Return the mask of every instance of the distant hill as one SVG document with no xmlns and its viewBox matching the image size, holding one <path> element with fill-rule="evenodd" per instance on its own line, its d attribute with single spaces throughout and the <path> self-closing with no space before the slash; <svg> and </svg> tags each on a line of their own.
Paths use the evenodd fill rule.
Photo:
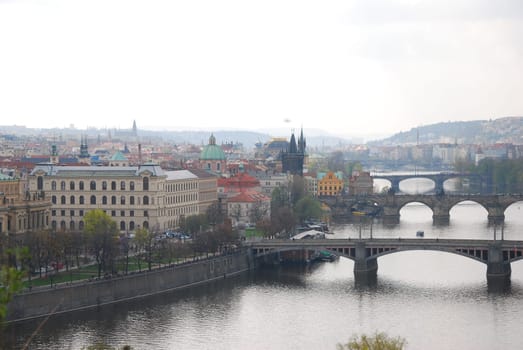
<svg viewBox="0 0 523 350">
<path fill-rule="evenodd" d="M 419 140 L 419 144 L 449 143 L 470 144 L 482 144 L 505 143 L 523 144 L 523 117 L 506 117 L 493 120 L 480 120 L 470 121 L 448 122 L 440 123 L 418 127 L 405 132 L 400 132 L 382 140 L 369 142 L 369 145 L 379 146 L 392 145 L 401 145 L 416 144 Z"/>
</svg>

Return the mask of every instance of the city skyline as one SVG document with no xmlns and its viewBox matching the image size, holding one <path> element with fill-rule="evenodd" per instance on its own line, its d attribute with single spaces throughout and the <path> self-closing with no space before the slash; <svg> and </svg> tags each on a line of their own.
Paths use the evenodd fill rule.
<svg viewBox="0 0 523 350">
<path fill-rule="evenodd" d="M 141 1 L 55 1 L 48 3 L 33 1 L 0 1 L 0 114 L 4 125 L 24 125 L 35 128 L 66 127 L 129 128 L 133 119 L 144 129 L 240 129 L 244 130 L 318 128 L 337 136 L 386 135 L 437 122 L 486 119 L 522 115 L 523 101 L 517 96 L 523 87 L 523 45 L 519 39 L 523 26 L 523 5 L 518 1 L 394 1 L 374 0 L 315 4 L 295 1 L 252 3 L 230 1 L 176 4 L 161 0 L 152 4 Z"/>
</svg>

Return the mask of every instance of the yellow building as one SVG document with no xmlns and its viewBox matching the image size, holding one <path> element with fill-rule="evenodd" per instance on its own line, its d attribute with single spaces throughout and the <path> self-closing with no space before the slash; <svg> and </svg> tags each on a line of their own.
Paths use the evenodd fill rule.
<svg viewBox="0 0 523 350">
<path fill-rule="evenodd" d="M 344 186 L 342 173 L 340 172 L 335 173 L 331 171 L 325 173 L 318 173 L 318 182 L 317 186 L 318 190 L 318 196 L 335 196 L 341 194 Z"/>
</svg>

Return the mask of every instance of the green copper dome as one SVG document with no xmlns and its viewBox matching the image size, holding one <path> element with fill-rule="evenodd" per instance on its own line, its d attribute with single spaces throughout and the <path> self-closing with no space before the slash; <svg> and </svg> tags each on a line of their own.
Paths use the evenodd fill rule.
<svg viewBox="0 0 523 350">
<path fill-rule="evenodd" d="M 225 154 L 221 148 L 221 147 L 217 146 L 215 137 L 211 134 L 208 145 L 204 146 L 200 155 L 200 160 L 225 160 L 226 158 Z"/>
</svg>

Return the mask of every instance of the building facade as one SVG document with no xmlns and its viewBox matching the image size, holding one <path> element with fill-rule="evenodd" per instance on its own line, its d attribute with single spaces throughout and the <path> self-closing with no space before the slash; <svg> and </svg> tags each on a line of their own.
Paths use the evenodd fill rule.
<svg viewBox="0 0 523 350">
<path fill-rule="evenodd" d="M 343 180 L 343 176 L 341 172 L 335 173 L 331 171 L 326 173 L 318 173 L 318 184 L 317 182 L 318 190 L 318 196 L 335 196 L 341 194 L 344 186 Z"/>
<path fill-rule="evenodd" d="M 22 183 L 20 179 L 16 179 L 0 173 L 0 235 L 21 234 L 31 231 L 46 230 L 49 226 L 51 209 L 51 205 L 50 201 L 46 199 L 43 192 L 34 193 L 24 192 Z"/>
<path fill-rule="evenodd" d="M 124 167 L 112 166 L 62 166 L 48 163 L 37 165 L 29 176 L 29 191 L 32 195 L 43 191 L 52 204 L 50 226 L 56 230 L 83 230 L 84 226 L 83 218 L 89 210 L 98 209 L 104 210 L 116 222 L 121 232 L 131 232 L 141 227 L 158 231 L 177 227 L 182 217 L 199 214 L 199 181 L 197 176 L 186 170 L 172 171 L 165 171 L 155 164 L 150 163 L 138 166 Z"/>
</svg>

